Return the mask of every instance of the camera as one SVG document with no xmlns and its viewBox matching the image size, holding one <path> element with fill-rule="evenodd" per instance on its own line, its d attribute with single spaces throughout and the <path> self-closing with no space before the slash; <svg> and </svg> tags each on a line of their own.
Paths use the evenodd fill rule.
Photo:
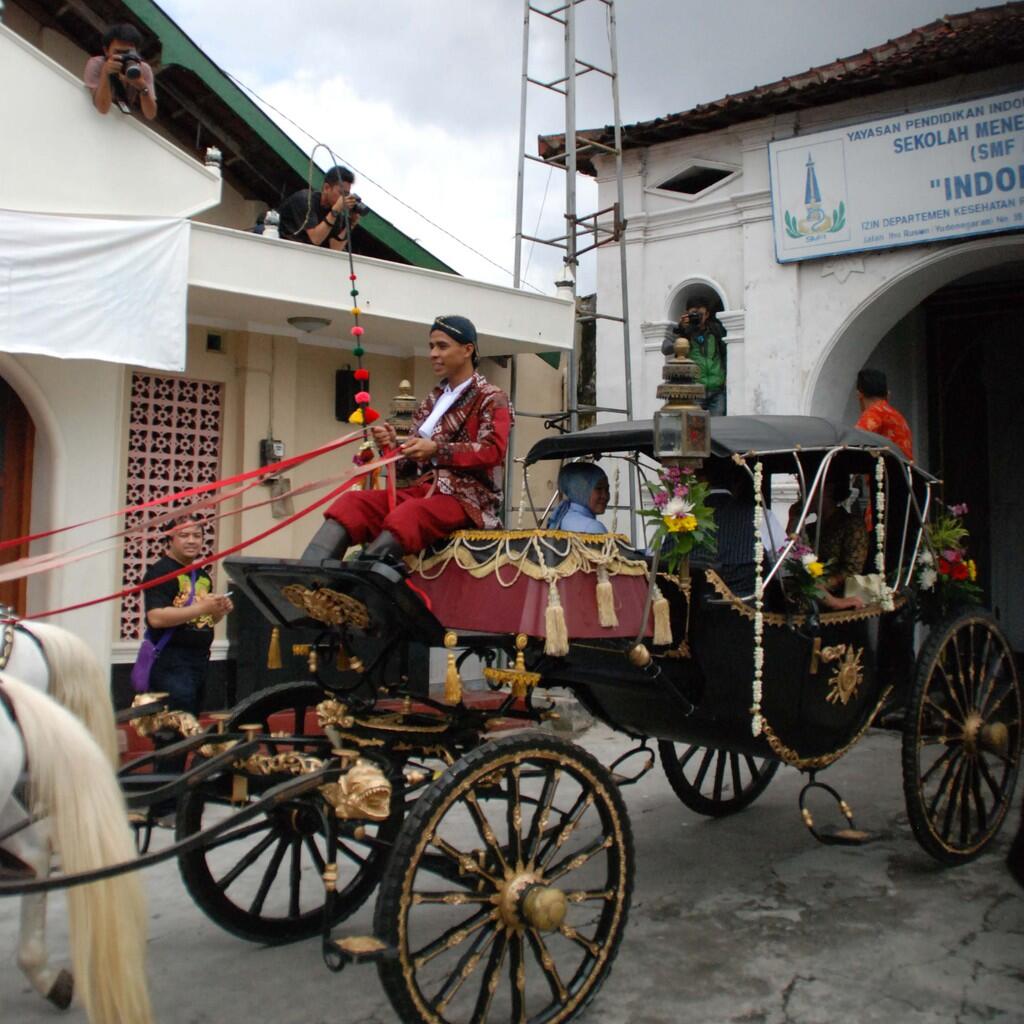
<svg viewBox="0 0 1024 1024">
<path fill-rule="evenodd" d="M 141 66 L 142 58 L 137 52 L 133 51 L 116 54 L 122 66 L 122 73 L 127 80 L 134 81 L 138 79 L 142 76 Z"/>
<path fill-rule="evenodd" d="M 350 196 L 356 200 L 355 205 L 352 209 L 351 212 L 361 217 L 366 215 L 370 212 L 370 208 L 365 204 L 357 194 L 352 193 Z"/>
<path fill-rule="evenodd" d="M 687 336 L 690 329 L 699 325 L 701 321 L 701 313 L 696 310 L 690 310 L 682 317 L 680 322 L 673 326 L 673 334 L 676 336 Z"/>
</svg>

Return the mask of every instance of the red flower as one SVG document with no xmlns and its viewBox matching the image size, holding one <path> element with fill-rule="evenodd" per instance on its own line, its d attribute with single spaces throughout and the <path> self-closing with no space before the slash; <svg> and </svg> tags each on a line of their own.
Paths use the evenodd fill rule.
<svg viewBox="0 0 1024 1024">
<path fill-rule="evenodd" d="M 967 565 L 962 562 L 957 562 L 952 567 L 952 578 L 957 581 L 962 581 L 967 579 L 969 572 Z"/>
<path fill-rule="evenodd" d="M 938 564 L 938 570 L 940 574 L 950 576 L 952 569 L 952 563 L 945 559 L 940 557 Z"/>
</svg>

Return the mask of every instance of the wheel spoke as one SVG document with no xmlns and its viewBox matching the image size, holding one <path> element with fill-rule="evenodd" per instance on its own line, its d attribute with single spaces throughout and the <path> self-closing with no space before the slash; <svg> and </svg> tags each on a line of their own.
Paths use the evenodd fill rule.
<svg viewBox="0 0 1024 1024">
<path fill-rule="evenodd" d="M 435 835 L 431 841 L 432 845 L 452 860 L 458 865 L 460 875 L 473 874 L 485 879 L 497 889 L 500 881 L 491 873 L 486 870 L 469 854 L 458 850 L 447 841 Z"/>
<path fill-rule="evenodd" d="M 501 870 L 506 870 L 509 866 L 488 819 L 473 790 L 469 790 L 464 797 L 464 802 L 469 809 L 481 839 L 490 849 L 497 859 L 498 864 Z"/>
<path fill-rule="evenodd" d="M 559 929 L 560 934 L 583 949 L 592 957 L 596 959 L 600 953 L 600 949 L 597 943 L 580 934 L 576 929 L 564 923 Z"/>
<path fill-rule="evenodd" d="M 315 839 L 308 835 L 303 837 L 305 845 L 315 865 L 318 872 L 322 875 L 326 864 L 325 860 L 316 844 Z"/>
<path fill-rule="evenodd" d="M 291 842 L 291 859 L 289 877 L 290 892 L 289 905 L 289 916 L 294 917 L 300 916 L 301 864 L 302 841 L 300 836 L 296 836 Z"/>
<path fill-rule="evenodd" d="M 279 836 L 276 831 L 268 834 L 254 847 L 245 853 L 230 871 L 215 882 L 220 891 L 226 891 L 240 875 L 257 861 Z"/>
<path fill-rule="evenodd" d="M 369 854 L 362 856 L 353 849 L 339 839 L 337 843 L 337 850 L 343 854 L 349 859 L 353 861 L 361 868 L 365 866 L 369 858 Z"/>
<path fill-rule="evenodd" d="M 256 916 L 260 915 L 271 886 L 278 872 L 285 853 L 289 844 L 289 839 L 283 836 L 279 841 L 261 881 L 258 889 L 249 908 L 249 913 Z"/>
<path fill-rule="evenodd" d="M 520 800 L 520 769 L 517 763 L 508 768 L 506 774 L 508 791 L 506 813 L 507 834 L 511 860 L 514 866 L 520 865 L 523 861 L 522 818 L 522 806 Z"/>
<path fill-rule="evenodd" d="M 574 804 L 568 815 L 563 818 L 563 822 L 556 830 L 553 838 L 546 843 L 539 861 L 540 867 L 546 867 L 552 857 L 569 839 L 585 812 L 593 804 L 593 793 L 588 790 L 583 792 Z"/>
<path fill-rule="evenodd" d="M 948 840 L 959 803 L 958 795 L 962 789 L 962 782 L 966 766 L 966 759 L 961 759 L 959 763 L 953 780 L 949 788 L 947 803 L 940 834 L 944 840 Z"/>
<path fill-rule="evenodd" d="M 228 832 L 219 836 L 207 843 L 203 843 L 203 850 L 207 853 L 222 846 L 241 841 L 261 832 L 273 827 L 273 822 L 265 818 L 242 827 L 237 830 Z"/>
<path fill-rule="evenodd" d="M 550 884 L 567 874 L 582 867 L 602 850 L 610 848 L 613 842 L 611 835 L 598 838 L 578 852 L 564 858 L 556 864 L 545 870 L 545 881 Z"/>
<path fill-rule="evenodd" d="M 450 927 L 425 946 L 410 955 L 415 967 L 419 969 L 443 952 L 455 948 L 494 919 L 497 913 L 494 907 L 482 907 L 463 921 Z"/>
<path fill-rule="evenodd" d="M 962 747 L 952 748 L 952 755 L 947 764 L 943 775 L 929 808 L 928 815 L 933 820 L 936 816 L 937 810 L 943 796 L 947 794 L 947 789 L 954 772 L 963 755 Z"/>
<path fill-rule="evenodd" d="M 723 750 L 718 750 L 716 764 L 713 787 L 713 799 L 717 802 L 721 801 L 722 797 L 724 774 L 726 764 L 727 752 Z"/>
<path fill-rule="evenodd" d="M 447 1005 L 476 969 L 482 959 L 495 940 L 497 929 L 493 926 L 480 931 L 458 961 L 441 988 L 430 1002 L 431 1007 L 438 1013 L 443 1013 Z"/>
<path fill-rule="evenodd" d="M 987 705 L 996 691 L 997 683 L 1002 676 L 1002 668 L 1007 659 L 1004 651 L 1000 651 L 993 665 L 986 668 L 985 677 L 982 683 L 984 687 L 983 695 L 979 694 L 977 707 L 982 716 L 987 718 L 988 710 Z"/>
<path fill-rule="evenodd" d="M 553 997 L 559 1002 L 563 1004 L 568 1000 L 568 992 L 558 973 L 557 966 L 540 933 L 535 929 L 531 928 L 526 932 L 534 955 L 538 962 L 547 981 Z"/>
<path fill-rule="evenodd" d="M 743 789 L 740 772 L 740 764 L 739 755 L 733 753 L 729 754 L 733 787 L 734 798 L 738 798 L 742 795 Z"/>
<path fill-rule="evenodd" d="M 510 1021 L 514 1024 L 526 1024 L 526 1010 L 525 989 L 526 985 L 525 968 L 523 953 L 523 939 L 519 934 L 512 933 L 509 940 L 510 949 L 509 966 L 509 972 L 511 995 L 511 1006 Z"/>
<path fill-rule="evenodd" d="M 922 789 L 934 772 L 941 766 L 955 756 L 959 749 L 955 747 L 947 747 L 944 753 L 934 761 L 934 763 L 925 771 L 920 775 L 920 781 Z"/>
<path fill-rule="evenodd" d="M 985 805 L 981 788 L 981 759 L 979 758 L 976 764 L 971 766 L 970 778 L 971 790 L 977 821 L 978 834 L 983 834 L 987 829 L 987 809 Z"/>
<path fill-rule="evenodd" d="M 424 852 L 419 861 L 419 869 L 437 875 L 449 882 L 468 888 L 476 883 L 460 873 L 457 860 L 454 864 L 449 857 L 439 854 Z"/>
<path fill-rule="evenodd" d="M 940 673 L 945 684 L 945 688 L 959 712 L 962 719 L 966 718 L 967 713 L 963 702 L 955 687 L 954 680 L 950 675 L 940 657 L 936 662 L 936 669 Z"/>
<path fill-rule="evenodd" d="M 981 775 L 991 791 L 994 800 L 997 805 L 1003 797 L 1003 789 L 993 777 L 983 756 L 978 758 L 978 765 Z"/>
<path fill-rule="evenodd" d="M 551 810 L 561 776 L 561 769 L 556 767 L 545 779 L 537 809 L 533 816 L 524 849 L 524 857 L 527 862 L 532 864 L 536 858 L 538 846 L 546 833 Z"/>
<path fill-rule="evenodd" d="M 508 948 L 508 932 L 500 931 L 497 935 L 491 949 L 488 961 L 481 979 L 481 987 L 472 1018 L 474 1022 L 485 1022 L 501 977 L 501 970 Z"/>
<path fill-rule="evenodd" d="M 700 790 L 715 753 L 715 748 L 707 748 L 696 776 L 693 785 L 694 789 Z"/>
<path fill-rule="evenodd" d="M 683 769 L 695 755 L 699 750 L 704 749 L 697 745 L 690 745 L 684 754 L 678 758 L 680 768 Z"/>
<path fill-rule="evenodd" d="M 411 897 L 412 905 L 427 904 L 444 904 L 454 906 L 470 904 L 491 904 L 491 896 L 487 894 L 475 894 L 464 891 L 426 891 L 422 892 L 414 892 Z"/>
</svg>

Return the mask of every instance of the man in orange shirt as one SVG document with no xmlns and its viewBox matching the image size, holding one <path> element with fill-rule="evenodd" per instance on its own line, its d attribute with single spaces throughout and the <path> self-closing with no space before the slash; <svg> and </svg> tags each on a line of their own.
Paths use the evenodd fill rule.
<svg viewBox="0 0 1024 1024">
<path fill-rule="evenodd" d="M 876 369 L 864 368 L 858 372 L 856 386 L 861 415 L 856 424 L 858 428 L 884 436 L 896 444 L 903 452 L 908 459 L 913 460 L 913 445 L 911 432 L 907 421 L 902 414 L 889 404 L 888 399 L 889 394 L 885 372 Z"/>
</svg>

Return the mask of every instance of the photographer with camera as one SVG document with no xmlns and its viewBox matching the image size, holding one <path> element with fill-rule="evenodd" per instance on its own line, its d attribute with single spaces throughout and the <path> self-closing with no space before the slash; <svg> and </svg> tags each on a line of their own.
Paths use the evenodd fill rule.
<svg viewBox="0 0 1024 1024">
<path fill-rule="evenodd" d="M 279 233 L 281 238 L 336 250 L 346 250 L 350 231 L 369 210 L 351 190 L 355 177 L 352 170 L 338 164 L 326 172 L 322 191 L 301 190 L 293 194 L 281 204 L 278 211 L 280 218 Z"/>
<path fill-rule="evenodd" d="M 130 24 L 115 24 L 108 28 L 102 38 L 104 55 L 90 58 L 86 65 L 83 77 L 85 85 L 91 90 L 95 109 L 105 115 L 114 104 L 124 113 L 130 113 L 139 108 L 146 120 L 153 120 L 158 112 L 152 68 L 138 55 L 143 40 L 138 30 Z"/>
<path fill-rule="evenodd" d="M 712 310 L 712 303 L 705 296 L 695 296 L 687 302 L 686 311 L 673 328 L 673 336 L 687 338 L 690 343 L 689 358 L 698 365 L 697 380 L 704 385 L 706 394 L 701 406 L 712 416 L 726 415 L 726 350 L 723 340 L 728 332 Z M 662 344 L 663 355 L 672 355 L 674 339 L 666 339 Z"/>
</svg>

